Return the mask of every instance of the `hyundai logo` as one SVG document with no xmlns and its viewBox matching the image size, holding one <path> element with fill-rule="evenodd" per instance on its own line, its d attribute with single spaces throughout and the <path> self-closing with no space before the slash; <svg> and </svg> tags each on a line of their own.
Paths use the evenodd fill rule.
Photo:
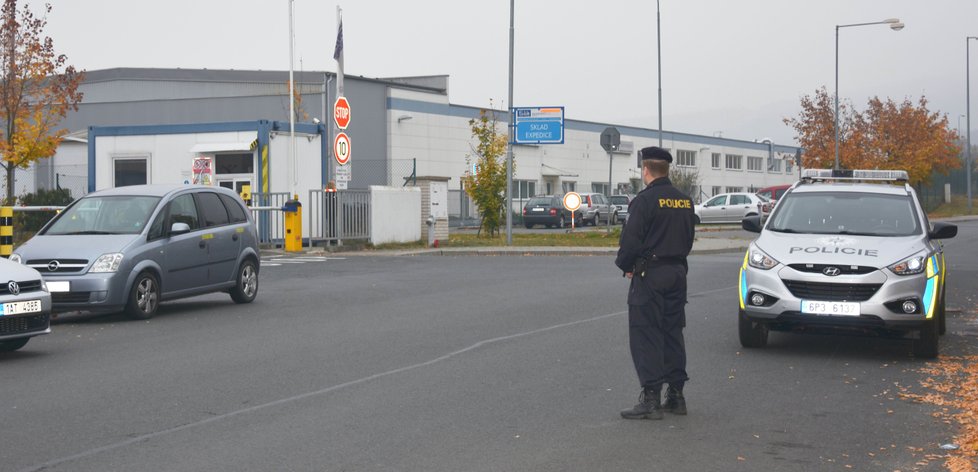
<svg viewBox="0 0 978 472">
<path fill-rule="evenodd" d="M 60 262 L 56 260 L 52 260 L 52 261 L 48 263 L 47 268 L 50 272 L 55 272 L 59 269 L 60 265 Z"/>
<path fill-rule="evenodd" d="M 823 269 L 823 274 L 827 276 L 833 277 L 839 275 L 842 271 L 837 267 L 830 266 Z"/>
<path fill-rule="evenodd" d="M 9 281 L 8 284 L 8 289 L 11 295 L 18 295 L 20 292 L 20 288 L 16 281 Z"/>
</svg>

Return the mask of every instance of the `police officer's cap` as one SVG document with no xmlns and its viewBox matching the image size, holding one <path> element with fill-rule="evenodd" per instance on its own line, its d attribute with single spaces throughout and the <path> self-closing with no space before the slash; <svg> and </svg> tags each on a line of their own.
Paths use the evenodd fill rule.
<svg viewBox="0 0 978 472">
<path fill-rule="evenodd" d="M 662 148 L 654 146 L 650 146 L 652 147 L 647 147 L 640 150 L 641 156 L 643 160 L 650 159 L 661 160 L 666 162 L 671 163 L 673 159 L 670 153 L 666 150 Z"/>
</svg>

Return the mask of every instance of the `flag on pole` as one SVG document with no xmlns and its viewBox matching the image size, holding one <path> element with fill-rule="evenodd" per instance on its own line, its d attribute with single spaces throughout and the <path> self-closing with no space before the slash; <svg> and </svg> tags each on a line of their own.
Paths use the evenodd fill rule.
<svg viewBox="0 0 978 472">
<path fill-rule="evenodd" d="M 339 24 L 337 37 L 333 56 L 334 60 L 340 60 L 343 52 L 343 31 L 342 20 L 340 20 Z"/>
</svg>

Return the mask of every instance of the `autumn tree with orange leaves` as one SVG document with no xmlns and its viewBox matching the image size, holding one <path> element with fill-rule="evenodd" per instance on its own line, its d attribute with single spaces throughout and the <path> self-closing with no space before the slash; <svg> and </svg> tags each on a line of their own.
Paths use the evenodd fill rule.
<svg viewBox="0 0 978 472">
<path fill-rule="evenodd" d="M 907 170 L 912 183 L 927 183 L 934 172 L 945 174 L 960 166 L 957 132 L 949 128 L 946 114 L 928 111 L 926 97 L 921 97 L 916 105 L 907 98 L 899 104 L 888 98 L 885 102 L 875 97 L 870 99 L 864 112 L 855 109 L 851 104 L 840 103 L 839 120 L 839 159 L 841 167 L 851 169 L 892 169 Z M 834 102 L 824 87 L 815 91 L 815 96 L 804 96 L 801 100 L 802 110 L 797 118 L 787 118 L 783 121 L 796 130 L 799 145 L 805 149 L 802 165 L 806 168 L 833 168 L 835 160 Z"/>
<path fill-rule="evenodd" d="M 77 90 L 84 74 L 68 64 L 66 56 L 55 52 L 52 38 L 42 35 L 47 22 L 46 15 L 53 8 L 49 5 L 44 6 L 44 16 L 37 17 L 26 3 L 19 11 L 16 0 L 4 0 L 0 15 L 2 21 L 0 35 L 0 120 L 4 121 L 0 143 L 0 164 L 6 171 L 6 200 L 11 203 L 14 198 L 15 171 L 39 159 L 53 156 L 65 131 L 57 128 L 60 122 L 70 110 L 75 110 L 83 95 Z"/>
</svg>

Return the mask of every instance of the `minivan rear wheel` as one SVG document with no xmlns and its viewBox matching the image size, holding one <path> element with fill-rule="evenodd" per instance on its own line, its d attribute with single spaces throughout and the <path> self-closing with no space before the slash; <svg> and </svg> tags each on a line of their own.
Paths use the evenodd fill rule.
<svg viewBox="0 0 978 472">
<path fill-rule="evenodd" d="M 229 292 L 233 301 L 240 304 L 252 302 L 256 297 L 258 289 L 258 273 L 257 268 L 253 260 L 249 259 L 243 261 L 238 271 L 235 287 Z"/>
<path fill-rule="evenodd" d="M 157 311 L 160 299 L 160 292 L 158 280 L 155 275 L 149 272 L 142 272 L 137 276 L 136 280 L 131 289 L 125 311 L 126 315 L 133 319 L 144 320 L 152 318 Z"/>
</svg>

